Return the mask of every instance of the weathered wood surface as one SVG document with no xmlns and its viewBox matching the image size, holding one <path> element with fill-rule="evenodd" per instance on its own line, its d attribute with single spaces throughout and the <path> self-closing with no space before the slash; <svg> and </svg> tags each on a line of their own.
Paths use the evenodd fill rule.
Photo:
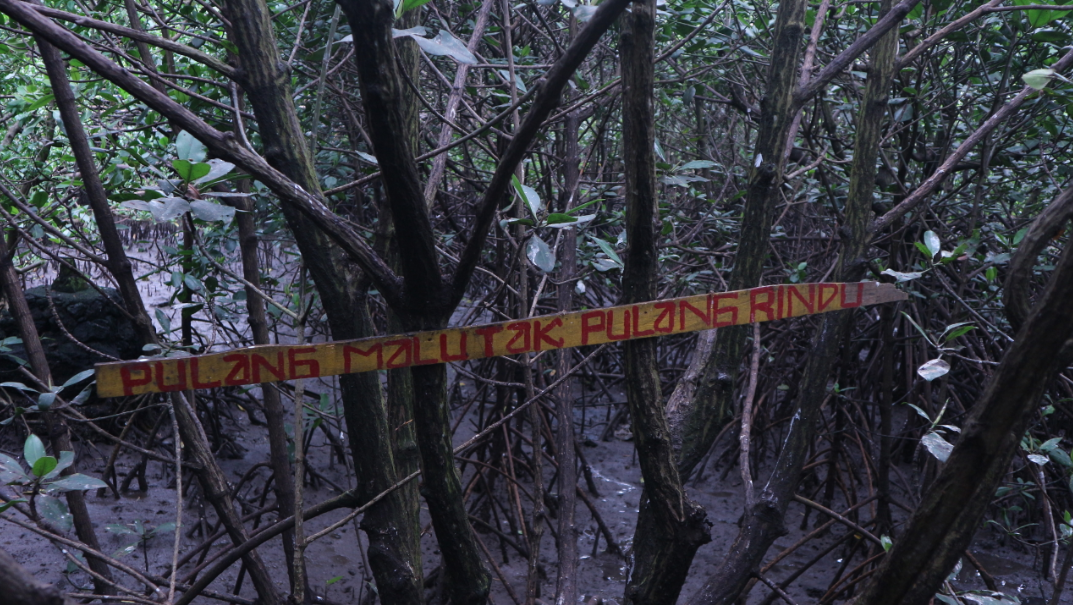
<svg viewBox="0 0 1073 605">
<path fill-rule="evenodd" d="M 103 397 L 245 385 L 398 368 L 600 344 L 802 316 L 907 299 L 907 295 L 890 284 L 864 283 L 823 283 L 769 286 L 731 292 L 714 293 L 459 328 L 305 345 L 265 345 L 195 356 L 149 359 L 96 364 L 97 392 Z"/>
</svg>

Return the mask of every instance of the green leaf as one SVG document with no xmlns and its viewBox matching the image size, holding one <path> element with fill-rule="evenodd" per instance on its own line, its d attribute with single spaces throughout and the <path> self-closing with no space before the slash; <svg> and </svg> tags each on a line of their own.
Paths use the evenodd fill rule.
<svg viewBox="0 0 1073 605">
<path fill-rule="evenodd" d="M 928 432 L 920 441 L 932 455 L 941 462 L 946 462 L 954 446 L 948 442 L 935 432 Z"/>
<path fill-rule="evenodd" d="M 32 472 L 36 477 L 41 478 L 53 471 L 58 466 L 58 461 L 53 456 L 42 456 L 35 461 L 32 468 Z"/>
<path fill-rule="evenodd" d="M 521 183 L 516 176 L 512 176 L 512 183 L 519 197 L 529 210 L 534 219 L 539 220 L 539 215 L 543 208 L 542 202 L 536 191 L 532 188 Z"/>
<path fill-rule="evenodd" d="M 176 524 L 173 522 L 167 522 L 160 525 L 154 529 L 151 533 L 155 535 L 163 534 L 173 532 L 176 528 Z"/>
<path fill-rule="evenodd" d="M 206 149 L 204 145 L 188 132 L 184 130 L 179 133 L 176 138 L 176 152 L 179 159 L 194 162 L 201 162 L 205 160 L 206 154 Z"/>
<path fill-rule="evenodd" d="M 425 53 L 437 56 L 449 56 L 459 62 L 467 64 L 477 64 L 478 60 L 467 48 L 462 42 L 446 30 L 442 30 L 432 39 L 424 37 L 425 31 L 423 27 L 418 31 L 418 27 L 407 30 L 397 30 L 393 29 L 392 33 L 394 38 L 403 37 L 411 37 Z"/>
<path fill-rule="evenodd" d="M 193 180 L 194 176 L 194 170 L 197 165 L 186 160 L 178 159 L 176 160 L 172 160 L 171 164 L 177 174 L 183 182 L 189 182 Z"/>
<path fill-rule="evenodd" d="M 944 360 L 938 358 L 929 361 L 920 366 L 916 372 L 928 382 L 945 375 L 951 370 L 950 365 Z"/>
<path fill-rule="evenodd" d="M 134 542 L 123 547 L 117 550 L 112 554 L 112 558 L 118 559 L 119 558 L 132 553 L 137 549 L 139 542 Z"/>
<path fill-rule="evenodd" d="M 526 256 L 534 265 L 546 273 L 553 271 L 555 264 L 555 255 L 546 242 L 535 235 L 528 240 L 526 247 Z"/>
<path fill-rule="evenodd" d="M 1055 19 L 1064 17 L 1069 11 L 1037 10 L 1029 10 L 1024 13 L 1028 20 L 1032 28 L 1039 28 L 1043 27 Z M 1022 6 L 1042 3 L 1032 0 L 1014 0 L 1013 4 L 1017 6 Z M 1066 4 L 1066 2 L 1055 2 L 1047 4 Z"/>
<path fill-rule="evenodd" d="M 54 497 L 42 494 L 35 497 L 36 508 L 39 514 L 51 525 L 65 532 L 69 531 L 73 524 L 73 519 L 66 506 L 62 501 Z"/>
<path fill-rule="evenodd" d="M 583 224 L 590 222 L 596 218 L 597 214 L 590 214 L 574 217 L 570 217 L 576 219 L 570 222 L 554 223 L 550 223 L 550 215 L 549 220 L 548 227 L 559 229 L 563 229 L 577 227 Z M 569 216 L 567 215 L 559 215 L 562 216 Z"/>
<path fill-rule="evenodd" d="M 562 213 L 550 213 L 547 218 L 548 225 L 564 223 L 577 223 L 578 218 Z"/>
<path fill-rule="evenodd" d="M 201 220 L 209 222 L 222 222 L 229 223 L 236 213 L 236 209 L 233 207 L 215 203 L 204 200 L 197 200 L 190 203 L 190 207 L 195 217 Z"/>
<path fill-rule="evenodd" d="M 15 504 L 19 503 L 23 503 L 28 502 L 24 499 L 17 499 L 11 500 L 5 503 L 0 504 L 0 513 L 2 513 Z"/>
<path fill-rule="evenodd" d="M 679 167 L 678 170 L 703 169 L 712 168 L 718 166 L 718 164 L 714 162 L 706 160 L 695 160 L 686 163 Z"/>
<path fill-rule="evenodd" d="M 600 199 L 594 199 L 590 201 L 575 207 L 566 211 L 567 214 L 572 214 L 591 205 L 595 204 L 604 200 Z"/>
<path fill-rule="evenodd" d="M 14 388 L 26 392 L 37 393 L 36 389 L 31 388 L 24 384 L 19 382 L 4 382 L 0 383 L 0 387 L 7 388 Z"/>
<path fill-rule="evenodd" d="M 58 393 L 52 392 L 46 392 L 38 394 L 37 406 L 40 411 L 48 411 L 54 403 Z"/>
<path fill-rule="evenodd" d="M 63 470 L 71 466 L 74 461 L 74 453 L 70 451 L 62 451 L 57 465 L 53 470 L 42 478 L 46 481 L 58 476 Z"/>
<path fill-rule="evenodd" d="M 887 535 L 881 535 L 880 540 L 881 544 L 885 552 L 889 552 L 889 551 L 893 544 L 892 539 Z"/>
<path fill-rule="evenodd" d="M 81 491 L 93 489 L 106 488 L 109 486 L 102 480 L 79 473 L 76 473 L 50 483 L 49 487 L 65 491 Z"/>
<path fill-rule="evenodd" d="M 339 581 L 344 577 L 343 575 L 339 575 L 332 578 L 326 581 L 326 585 L 331 585 Z"/>
<path fill-rule="evenodd" d="M 930 258 L 934 258 L 941 250 L 941 244 L 938 235 L 930 230 L 925 232 L 924 237 L 924 243 L 927 249 L 930 254 Z"/>
<path fill-rule="evenodd" d="M 158 308 L 155 311 L 156 318 L 161 326 L 162 330 L 166 333 L 170 333 L 172 329 L 171 326 L 170 320 L 166 314 L 164 314 L 162 310 Z"/>
<path fill-rule="evenodd" d="M 533 219 L 525 218 L 518 219 L 509 219 L 501 221 L 501 228 L 506 229 L 507 226 L 512 225 L 523 225 L 533 227 L 537 224 Z"/>
<path fill-rule="evenodd" d="M 50 103 L 54 100 L 54 95 L 50 93 L 42 96 L 26 108 L 25 112 L 32 112 Z"/>
<path fill-rule="evenodd" d="M 47 191 L 36 191 L 32 196 L 30 200 L 30 204 L 37 208 L 43 208 L 48 200 L 48 195 Z"/>
<path fill-rule="evenodd" d="M 89 369 L 78 373 L 73 376 L 64 383 L 61 388 L 65 388 L 79 383 L 93 375 L 95 371 L 94 369 Z"/>
<path fill-rule="evenodd" d="M 19 462 L 4 454 L 0 454 L 0 484 L 23 483 L 29 482 L 29 478 L 24 471 Z"/>
<path fill-rule="evenodd" d="M 880 273 L 884 275 L 889 275 L 895 278 L 899 283 L 919 278 L 924 274 L 921 272 L 898 272 L 888 268 Z"/>
<path fill-rule="evenodd" d="M 212 165 L 205 163 L 197 163 L 192 166 L 189 181 L 196 182 L 211 173 Z"/>
<path fill-rule="evenodd" d="M 1037 90 L 1041 90 L 1046 87 L 1050 80 L 1054 75 L 1054 71 L 1050 69 L 1036 69 L 1022 75 L 1022 79 L 1026 85 Z M 1028 11 L 1031 13 L 1036 11 Z"/>
<path fill-rule="evenodd" d="M 621 259 L 609 242 L 601 238 L 593 237 L 593 239 L 604 253 L 615 263 L 620 266 L 623 266 Z"/>
<path fill-rule="evenodd" d="M 26 461 L 31 467 L 41 458 L 46 455 L 45 447 L 41 439 L 34 434 L 30 434 L 27 438 L 24 444 L 24 457 Z"/>
<path fill-rule="evenodd" d="M 922 408 L 910 403 L 905 404 L 908 405 L 914 409 L 919 416 L 920 416 L 930 424 L 932 421 L 926 412 Z"/>
<path fill-rule="evenodd" d="M 186 287 L 194 291 L 201 291 L 202 287 L 201 283 L 195 276 L 187 274 L 184 277 L 183 281 Z"/>
<path fill-rule="evenodd" d="M 966 326 L 961 326 L 951 331 L 945 336 L 945 340 L 948 342 L 971 331 L 975 329 L 975 326 L 965 325 Z"/>
<path fill-rule="evenodd" d="M 399 4 L 396 11 L 396 18 L 400 17 L 407 12 L 420 7 L 430 1 L 428 0 L 405 0 Z"/>
<path fill-rule="evenodd" d="M 139 535 L 134 530 L 125 525 L 119 524 L 106 524 L 105 527 L 106 530 L 112 533 L 120 535 Z"/>
<path fill-rule="evenodd" d="M 194 183 L 207 183 L 221 178 L 229 174 L 234 169 L 234 164 L 218 159 L 213 159 L 204 164 L 199 164 L 199 166 L 209 166 L 209 172 L 199 177 L 195 177 Z"/>
</svg>

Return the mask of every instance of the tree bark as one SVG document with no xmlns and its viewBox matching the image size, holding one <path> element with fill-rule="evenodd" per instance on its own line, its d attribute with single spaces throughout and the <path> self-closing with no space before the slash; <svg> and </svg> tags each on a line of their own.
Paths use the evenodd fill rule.
<svg viewBox="0 0 1073 605">
<path fill-rule="evenodd" d="M 1073 245 L 1067 245 L 1051 276 L 1050 281 L 987 385 L 979 401 L 972 407 L 968 421 L 947 461 L 911 517 L 906 528 L 856 601 L 856 605 L 915 605 L 928 603 L 971 540 L 997 487 L 1003 478 L 1040 399 L 1057 374 L 1073 360 L 1073 317 L 1068 308 L 1073 292 Z M 1073 198 L 1066 190 L 1060 197 L 1067 205 Z"/>
<path fill-rule="evenodd" d="M 72 601 L 68 599 L 55 587 L 38 582 L 30 572 L 17 563 L 11 555 L 0 548 L 0 588 L 4 594 L 4 603 L 8 605 L 72 605 Z"/>
<path fill-rule="evenodd" d="M 308 192 L 320 197 L 320 184 L 294 106 L 286 66 L 279 55 L 269 11 L 261 0 L 230 0 L 222 6 L 232 25 L 231 36 L 244 60 L 238 81 L 249 97 L 265 145 L 264 154 L 269 163 Z M 341 250 L 305 215 L 289 203 L 281 205 L 324 306 L 333 338 L 340 339 L 360 338 L 376 334 L 359 276 L 351 269 Z M 382 389 L 377 374 L 344 376 L 340 381 L 341 395 L 358 481 L 359 502 L 364 502 L 396 483 L 398 476 Z M 421 602 L 420 559 L 399 536 L 411 536 L 418 530 L 406 514 L 406 502 L 401 493 L 395 493 L 365 514 L 362 525 L 369 538 L 370 565 L 383 602 L 390 605 L 415 605 Z"/>
<path fill-rule="evenodd" d="M 704 587 L 691 601 L 691 605 L 728 605 L 736 601 L 772 544 L 786 532 L 784 521 L 785 513 L 795 494 L 814 434 L 819 414 L 827 393 L 828 378 L 842 344 L 849 333 L 854 315 L 851 310 L 824 315 L 812 345 L 799 386 L 798 397 L 789 431 L 772 473 L 756 501 L 747 506 L 741 528 L 727 555 Z M 895 28 L 876 44 L 856 126 L 856 136 L 849 191 L 845 207 L 838 281 L 857 281 L 866 267 L 864 257 L 870 237 L 870 222 L 878 152 L 887 110 L 887 99 L 895 64 L 898 32 Z M 890 0 L 885 0 L 880 10 L 889 10 Z"/>
<path fill-rule="evenodd" d="M 804 21 L 807 4 L 804 0 L 789 0 L 779 4 L 767 89 L 761 104 L 758 135 L 747 190 L 741 231 L 733 269 L 728 280 L 730 291 L 758 286 L 768 249 L 773 212 L 781 184 L 786 158 L 783 152 L 794 114 L 799 58 L 804 31 Z M 678 467 L 683 477 L 688 477 L 710 448 L 723 426 L 732 416 L 732 400 L 745 340 L 751 332 L 749 325 L 722 328 L 690 405 L 679 407 L 675 421 L 676 440 L 680 443 Z"/>
<path fill-rule="evenodd" d="M 565 380 L 555 391 L 557 429 L 556 436 L 556 454 L 558 469 L 558 570 L 555 605 L 574 605 L 577 601 L 577 569 L 579 561 L 576 520 L 576 492 L 577 476 L 574 425 L 574 404 L 571 380 Z M 560 212 L 566 212 L 571 204 L 579 182 L 579 117 L 576 111 L 565 116 L 563 130 L 563 188 L 560 194 Z M 573 291 L 576 285 L 577 262 L 576 257 L 577 229 L 567 229 L 564 234 L 560 265 L 558 296 L 558 308 L 561 313 L 573 309 Z M 559 376 L 564 376 L 570 370 L 570 352 L 565 350 L 558 353 L 557 370 Z M 571 34 L 576 30 L 576 19 L 571 16 Z"/>
<path fill-rule="evenodd" d="M 710 540 L 709 527 L 704 509 L 688 498 L 680 480 L 663 405 L 654 338 L 623 342 L 627 396 L 635 442 L 644 484 L 640 512 L 634 538 L 634 563 L 625 592 L 625 604 L 630 605 L 672 605 L 676 602 L 697 549 Z M 627 248 L 622 280 L 622 304 L 638 303 L 657 299 L 659 264 L 658 237 L 661 226 L 656 188 L 654 106 L 654 84 L 655 0 L 641 0 L 633 3 L 632 10 L 623 17 L 620 45 L 623 92 L 623 151 L 625 172 Z"/>
<path fill-rule="evenodd" d="M 258 253 L 258 239 L 253 214 L 254 208 L 249 198 L 235 198 L 233 204 L 241 211 L 236 213 L 243 277 L 249 284 L 246 288 L 247 321 L 250 326 L 254 345 L 270 344 L 270 340 L 265 304 L 257 291 L 260 287 L 260 273 Z M 284 518 L 293 515 L 295 510 L 295 489 L 287 445 L 288 439 L 285 427 L 285 412 L 279 392 L 275 385 L 264 384 L 261 389 L 270 447 L 269 455 L 273 476 L 273 484 L 279 510 L 279 516 Z M 282 534 L 283 545 L 292 591 L 294 587 L 294 532 L 288 529 Z M 248 181 L 242 181 L 242 185 L 248 185 Z"/>
</svg>

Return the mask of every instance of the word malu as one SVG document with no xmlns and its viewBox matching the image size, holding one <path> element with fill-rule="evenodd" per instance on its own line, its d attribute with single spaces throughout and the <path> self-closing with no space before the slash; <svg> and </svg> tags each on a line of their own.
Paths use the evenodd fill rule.
<svg viewBox="0 0 1073 605">
<path fill-rule="evenodd" d="M 890 284 L 862 283 L 825 283 L 769 286 L 731 292 L 715 293 L 474 326 L 298 346 L 268 345 L 194 356 L 147 359 L 96 365 L 97 392 L 104 397 L 246 385 L 469 360 L 504 355 L 513 355 L 667 335 L 816 314 L 906 299 L 907 295 Z"/>
</svg>

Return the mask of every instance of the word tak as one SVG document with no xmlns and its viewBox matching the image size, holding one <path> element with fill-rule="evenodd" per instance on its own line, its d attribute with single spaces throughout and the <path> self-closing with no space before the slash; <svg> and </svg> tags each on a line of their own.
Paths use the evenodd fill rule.
<svg viewBox="0 0 1073 605">
<path fill-rule="evenodd" d="M 908 299 L 907 295 L 890 284 L 864 283 L 823 283 L 769 286 L 731 292 L 715 293 L 481 325 L 307 345 L 266 345 L 194 356 L 145 359 L 96 365 L 97 391 L 101 397 L 127 396 L 148 393 L 247 385 L 469 360 L 497 356 L 512 355 L 668 335 L 810 315 Z"/>
</svg>

